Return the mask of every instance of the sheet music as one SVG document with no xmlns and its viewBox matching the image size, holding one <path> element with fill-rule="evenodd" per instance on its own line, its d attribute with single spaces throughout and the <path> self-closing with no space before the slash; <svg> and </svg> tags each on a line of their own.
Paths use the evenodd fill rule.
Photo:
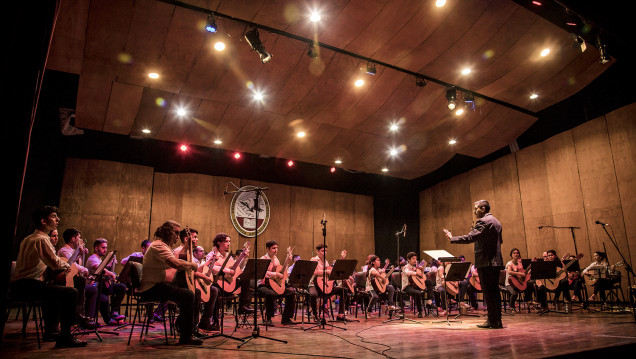
<svg viewBox="0 0 636 359">
<path fill-rule="evenodd" d="M 422 252 L 428 255 L 432 258 L 436 259 L 436 260 L 443 257 L 455 257 L 455 256 L 445 250 L 427 250 Z"/>
</svg>

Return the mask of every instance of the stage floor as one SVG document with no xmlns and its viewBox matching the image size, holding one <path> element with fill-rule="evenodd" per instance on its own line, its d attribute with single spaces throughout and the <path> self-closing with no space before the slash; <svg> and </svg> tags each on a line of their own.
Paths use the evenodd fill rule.
<svg viewBox="0 0 636 359">
<path fill-rule="evenodd" d="M 103 334 L 103 342 L 99 342 L 94 334 L 83 337 L 88 341 L 88 347 L 77 349 L 54 349 L 54 343 L 43 343 L 42 348 L 38 350 L 33 321 L 29 322 L 27 338 L 23 340 L 21 336 L 21 321 L 15 321 L 15 310 L 11 313 L 6 324 L 2 348 L 2 358 L 26 357 L 31 358 L 112 358 L 124 356 L 140 356 L 158 358 L 187 358 L 219 356 L 226 358 L 377 358 L 417 358 L 442 357 L 455 359 L 464 358 L 536 358 L 560 356 L 576 358 L 596 356 L 605 353 L 617 354 L 629 350 L 632 356 L 636 346 L 636 323 L 631 313 L 590 312 L 582 309 L 571 314 L 548 313 L 540 316 L 535 312 L 503 317 L 504 330 L 479 329 L 474 325 L 484 323 L 484 310 L 479 310 L 480 317 L 459 317 L 460 322 L 435 322 L 447 319 L 434 317 L 414 318 L 412 313 L 408 313 L 405 321 L 398 320 L 383 324 L 388 317 L 384 315 L 366 320 L 361 316 L 361 322 L 332 323 L 347 330 L 337 328 L 301 330 L 301 326 L 280 326 L 280 317 L 274 317 L 275 328 L 260 326 L 260 335 L 289 341 L 284 344 L 261 338 L 254 339 L 237 350 L 238 341 L 222 338 L 207 339 L 201 347 L 176 346 L 176 339 L 170 338 L 170 345 L 165 345 L 162 325 L 157 325 L 139 343 L 139 330 L 135 328 L 131 345 L 126 345 L 130 327 L 122 329 L 119 336 Z M 235 333 L 233 317 L 227 315 L 224 333 L 246 338 L 252 334 L 252 328 L 240 328 Z M 104 331 L 114 327 L 102 327 Z M 311 327 L 305 322 L 304 328 Z"/>
</svg>

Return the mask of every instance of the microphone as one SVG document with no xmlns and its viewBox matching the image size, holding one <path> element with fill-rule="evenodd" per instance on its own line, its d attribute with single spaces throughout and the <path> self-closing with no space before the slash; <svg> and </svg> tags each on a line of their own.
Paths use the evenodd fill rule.
<svg viewBox="0 0 636 359">
<path fill-rule="evenodd" d="M 538 226 L 538 230 L 540 230 L 545 226 Z"/>
<path fill-rule="evenodd" d="M 597 221 L 594 222 L 597 224 L 599 224 L 603 226 L 607 226 L 609 224 L 601 222 L 597 220 Z"/>
<path fill-rule="evenodd" d="M 321 220 L 321 224 L 326 224 L 327 222 L 326 218 L 326 214 L 327 213 L 323 212 L 323 216 Z"/>
<path fill-rule="evenodd" d="M 407 225 L 405 223 L 402 231 L 403 233 L 403 237 L 407 237 L 406 236 Z"/>
</svg>

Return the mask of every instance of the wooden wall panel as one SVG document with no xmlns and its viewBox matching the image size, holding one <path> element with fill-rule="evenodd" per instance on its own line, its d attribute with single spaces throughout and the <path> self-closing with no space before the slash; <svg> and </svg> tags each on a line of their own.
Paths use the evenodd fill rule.
<svg viewBox="0 0 636 359">
<path fill-rule="evenodd" d="M 631 260 L 632 264 L 636 263 L 636 219 L 636 200 L 636 160 L 636 131 L 636 103 L 606 115 L 606 120 L 607 124 L 618 185 L 621 208 L 623 213 L 625 230 L 627 238 L 628 248 L 622 247 L 620 249 L 627 260 Z"/>
<path fill-rule="evenodd" d="M 521 248 L 523 257 L 540 256 L 546 249 L 555 249 L 559 255 L 575 252 L 571 227 L 581 227 L 574 231 L 577 250 L 585 256 L 581 263 L 584 267 L 591 262 L 592 252 L 606 249 L 611 263 L 617 263 L 621 258 L 601 226 L 594 222 L 598 220 L 613 225 L 606 228 L 616 240 L 621 252 L 633 263 L 636 257 L 636 223 L 630 219 L 636 216 L 636 109 L 636 103 L 595 119 L 540 143 L 468 171 L 470 198 L 461 196 L 466 187 L 465 174 L 456 176 L 420 192 L 420 234 L 422 249 L 446 248 L 443 242 L 430 234 L 452 224 L 452 234 L 462 234 L 464 229 L 454 228 L 463 224 L 465 214 L 475 200 L 482 198 L 490 200 L 492 212 L 502 222 L 504 233 L 503 255 L 506 260 L 511 247 Z M 623 290 L 628 290 L 623 268 Z M 546 225 L 565 228 L 537 228 Z"/>
<path fill-rule="evenodd" d="M 59 230 L 60 236 L 66 228 L 72 227 L 80 230 L 83 238 L 87 240 L 87 246 L 91 252 L 95 238 L 107 238 L 110 250 L 118 250 L 118 259 L 122 258 L 131 252 L 139 250 L 140 242 L 147 237 L 151 201 L 153 170 L 149 167 L 119 163 L 107 161 L 68 159 L 60 199 L 60 212 L 62 220 Z M 63 241 L 59 241 L 58 247 L 63 246 Z M 118 265 L 117 270 L 122 269 Z"/>
</svg>

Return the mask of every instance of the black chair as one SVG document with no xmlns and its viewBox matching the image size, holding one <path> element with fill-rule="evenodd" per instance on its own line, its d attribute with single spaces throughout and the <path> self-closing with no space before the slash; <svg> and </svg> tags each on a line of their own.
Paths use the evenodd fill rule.
<svg viewBox="0 0 636 359">
<path fill-rule="evenodd" d="M 31 313 L 33 313 L 33 318 L 35 326 L 38 345 L 38 348 L 41 348 L 41 344 L 40 333 L 44 334 L 43 327 L 43 320 L 42 311 L 43 301 L 40 299 L 32 297 L 25 293 L 13 293 L 9 290 L 7 294 L 8 300 L 6 318 L 8 318 L 10 307 L 17 307 L 16 320 L 19 318 L 20 313 L 22 313 L 22 335 L 23 339 L 26 338 L 26 330 Z M 16 265 L 16 261 L 12 261 L 11 276 L 12 276 Z"/>
<path fill-rule="evenodd" d="M 141 321 L 141 314 L 144 309 L 145 311 L 145 315 L 140 334 L 140 341 L 141 343 L 144 331 L 148 332 L 148 328 L 151 327 L 150 320 L 154 313 L 152 309 L 156 306 L 160 305 L 164 307 L 168 307 L 168 314 L 171 326 L 171 334 L 173 331 L 173 324 L 171 307 L 175 304 L 171 302 L 151 301 L 146 301 L 142 300 L 139 294 L 139 289 L 141 285 L 141 278 L 143 266 L 139 263 L 135 262 L 129 262 L 131 265 L 130 271 L 131 287 L 131 298 L 136 301 L 136 309 L 131 328 L 128 341 L 129 346 L 137 318 Z M 168 344 L 168 336 L 166 324 L 166 317 L 164 312 L 162 319 L 164 329 L 165 343 Z"/>
</svg>

